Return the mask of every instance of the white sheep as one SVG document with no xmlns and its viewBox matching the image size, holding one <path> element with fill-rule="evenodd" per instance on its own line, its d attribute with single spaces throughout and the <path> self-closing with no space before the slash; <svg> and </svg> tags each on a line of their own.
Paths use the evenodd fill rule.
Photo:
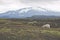
<svg viewBox="0 0 60 40">
<path fill-rule="evenodd" d="M 46 24 L 41 27 L 43 28 L 50 28 L 50 24 Z"/>
</svg>

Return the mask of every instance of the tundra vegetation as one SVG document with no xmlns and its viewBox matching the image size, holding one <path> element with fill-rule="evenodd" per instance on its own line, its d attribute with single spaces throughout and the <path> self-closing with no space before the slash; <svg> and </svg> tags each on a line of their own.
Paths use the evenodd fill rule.
<svg viewBox="0 0 60 40">
<path fill-rule="evenodd" d="M 33 19 L 0 19 L 0 40 L 60 40 L 60 19 L 35 19 L 37 20 Z M 50 28 L 40 28 L 44 25 L 46 24 L 50 24 Z"/>
</svg>

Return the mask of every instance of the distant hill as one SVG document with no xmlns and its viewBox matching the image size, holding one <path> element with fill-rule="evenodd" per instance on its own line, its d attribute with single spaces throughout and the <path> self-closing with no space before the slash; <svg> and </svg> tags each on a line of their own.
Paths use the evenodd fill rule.
<svg viewBox="0 0 60 40">
<path fill-rule="evenodd" d="M 60 19 L 60 16 L 53 16 L 41 15 L 35 15 L 31 17 L 27 17 L 27 19 Z"/>
</svg>

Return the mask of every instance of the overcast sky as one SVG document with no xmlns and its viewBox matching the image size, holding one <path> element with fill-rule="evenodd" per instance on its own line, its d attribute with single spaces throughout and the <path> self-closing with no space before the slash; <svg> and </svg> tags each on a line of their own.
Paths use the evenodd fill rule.
<svg viewBox="0 0 60 40">
<path fill-rule="evenodd" d="M 60 13 L 60 0 L 0 0 L 0 13 L 3 12 L 5 12 L 11 10 L 17 10 L 22 8 L 33 7 L 40 7 L 45 8 L 49 10 L 55 11 L 59 11 Z"/>
</svg>

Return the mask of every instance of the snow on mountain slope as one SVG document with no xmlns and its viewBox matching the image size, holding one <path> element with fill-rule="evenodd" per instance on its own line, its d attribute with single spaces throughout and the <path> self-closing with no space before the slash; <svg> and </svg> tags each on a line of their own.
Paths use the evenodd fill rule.
<svg viewBox="0 0 60 40">
<path fill-rule="evenodd" d="M 27 12 L 30 10 L 41 11 L 45 11 L 47 10 L 39 7 L 32 7 L 34 8 L 30 7 L 29 8 L 25 8 L 18 10 L 20 12 L 18 13 Z"/>
<path fill-rule="evenodd" d="M 20 15 L 29 16 L 29 17 L 33 15 L 40 15 L 48 13 L 47 12 L 47 10 L 43 8 L 37 7 L 28 7 L 30 8 L 25 8 L 17 10 L 18 13 L 20 13 Z"/>
<path fill-rule="evenodd" d="M 30 17 L 36 15 L 50 15 L 48 16 L 52 15 L 56 15 L 54 14 L 58 13 L 58 16 L 60 12 L 54 12 L 47 10 L 43 8 L 37 7 L 30 7 L 28 8 L 24 8 L 14 11 L 10 11 L 3 13 L 0 14 L 0 18 L 21 18 Z"/>
</svg>

